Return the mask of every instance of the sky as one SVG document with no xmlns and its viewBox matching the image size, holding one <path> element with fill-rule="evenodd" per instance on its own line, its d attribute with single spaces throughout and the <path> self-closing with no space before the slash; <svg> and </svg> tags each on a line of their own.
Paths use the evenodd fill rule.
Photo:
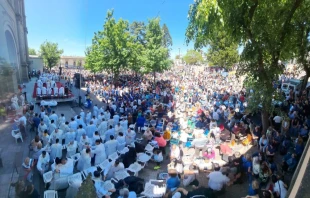
<svg viewBox="0 0 310 198">
<path fill-rule="evenodd" d="M 185 33 L 188 23 L 187 16 L 190 4 L 193 3 L 193 0 L 25 0 L 26 16 L 28 31 L 28 46 L 38 51 L 40 46 L 45 40 L 58 43 L 60 49 L 64 50 L 63 55 L 78 56 L 84 56 L 85 48 L 90 45 L 95 31 L 102 30 L 107 11 L 114 8 L 114 16 L 117 20 L 121 18 L 129 21 L 130 23 L 134 21 L 143 21 L 147 22 L 148 19 L 159 16 L 161 20 L 161 24 L 165 23 L 168 27 L 173 41 L 171 56 L 173 59 L 179 52 L 179 47 L 181 55 L 186 53 L 186 49 L 193 49 L 193 44 L 187 46 L 185 42 Z"/>
</svg>

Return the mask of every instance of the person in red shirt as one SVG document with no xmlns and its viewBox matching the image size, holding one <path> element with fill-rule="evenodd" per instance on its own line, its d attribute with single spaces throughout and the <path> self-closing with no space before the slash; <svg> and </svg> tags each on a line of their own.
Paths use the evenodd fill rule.
<svg viewBox="0 0 310 198">
<path fill-rule="evenodd" d="M 156 132 L 155 134 L 155 138 L 154 139 L 157 143 L 163 154 L 164 155 L 166 154 L 165 149 L 167 143 L 166 141 L 160 133 Z"/>
</svg>

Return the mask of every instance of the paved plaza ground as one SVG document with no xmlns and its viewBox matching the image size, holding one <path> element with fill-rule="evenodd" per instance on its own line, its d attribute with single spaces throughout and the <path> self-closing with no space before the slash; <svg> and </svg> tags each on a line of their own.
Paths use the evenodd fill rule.
<svg viewBox="0 0 310 198">
<path fill-rule="evenodd" d="M 28 137 L 22 142 L 15 143 L 15 139 L 11 135 L 12 125 L 13 124 L 7 121 L 0 125 L 1 136 L 0 141 L 1 156 L 3 165 L 0 169 L 0 198 L 9 197 L 15 197 L 14 192 L 14 188 L 9 186 L 11 183 L 23 178 L 24 173 L 21 167 L 22 162 L 25 157 L 31 156 L 28 148 L 29 142 L 33 139 L 35 134 L 28 131 Z M 167 171 L 168 160 L 166 159 L 159 170 L 154 170 L 155 163 L 151 162 L 139 173 L 139 177 L 144 178 L 146 182 L 150 179 L 155 179 L 159 173 Z M 245 179 L 243 184 L 239 184 L 228 187 L 225 194 L 220 197 L 237 198 L 247 196 L 248 183 Z M 81 108 L 79 107 L 72 107 L 71 102 L 59 103 L 56 107 L 51 108 L 59 115 L 63 113 L 67 119 L 67 120 L 80 112 Z M 34 175 L 33 182 L 36 188 L 40 193 L 43 198 L 44 184 L 42 179 L 38 172 L 34 170 Z M 33 100 L 32 96 L 34 83 L 36 79 L 32 78 L 30 82 L 26 84 L 27 88 L 27 100 L 31 102 Z M 207 173 L 200 173 L 196 175 L 202 186 L 207 186 L 208 182 L 207 177 Z M 77 98 L 79 94 L 79 90 L 75 88 L 72 88 L 72 92 Z M 99 99 L 93 96 L 91 97 L 95 104 L 100 104 Z M 65 198 L 65 191 L 59 191 L 59 198 Z M 285 176 L 285 182 L 289 183 L 291 175 Z M 256 152 L 256 148 L 252 148 L 247 152 L 251 153 Z M 35 111 L 38 112 L 39 105 L 35 105 Z M 85 90 L 81 90 L 81 95 L 85 96 Z M 275 161 L 281 161 L 281 156 L 277 156 L 280 158 Z"/>
</svg>

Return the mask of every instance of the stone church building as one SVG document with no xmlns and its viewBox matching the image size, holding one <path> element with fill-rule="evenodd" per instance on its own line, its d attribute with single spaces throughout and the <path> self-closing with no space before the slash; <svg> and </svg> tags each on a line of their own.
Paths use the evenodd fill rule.
<svg viewBox="0 0 310 198">
<path fill-rule="evenodd" d="M 29 80 L 28 77 L 28 67 L 29 63 L 28 52 L 27 30 L 26 21 L 24 0 L 0 0 L 0 101 L 2 96 L 9 92 L 17 92 L 18 85 Z"/>
</svg>

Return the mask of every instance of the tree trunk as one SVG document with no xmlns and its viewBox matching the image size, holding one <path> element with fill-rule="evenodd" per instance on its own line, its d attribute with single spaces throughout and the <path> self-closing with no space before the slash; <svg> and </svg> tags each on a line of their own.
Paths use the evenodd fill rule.
<svg viewBox="0 0 310 198">
<path fill-rule="evenodd" d="M 263 135 L 267 130 L 269 126 L 269 115 L 267 111 L 263 109 L 261 112 L 262 128 L 263 129 L 262 131 Z"/>
<path fill-rule="evenodd" d="M 153 78 L 155 79 L 153 79 L 154 83 L 154 88 L 156 88 L 156 72 L 154 70 L 153 74 Z"/>
</svg>

